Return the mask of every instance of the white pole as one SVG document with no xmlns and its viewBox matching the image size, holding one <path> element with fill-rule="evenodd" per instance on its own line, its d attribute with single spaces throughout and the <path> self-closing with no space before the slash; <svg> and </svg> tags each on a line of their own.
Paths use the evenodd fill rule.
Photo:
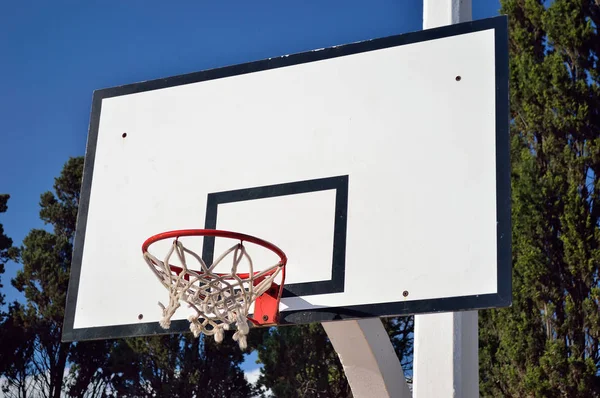
<svg viewBox="0 0 600 398">
<path fill-rule="evenodd" d="M 423 0 L 423 29 L 427 29 L 464 22 L 468 22 L 472 20 L 472 0 Z"/>
<path fill-rule="evenodd" d="M 476 310 L 467 312 L 447 313 L 415 316 L 415 333 L 413 367 L 413 393 L 415 398 L 448 398 L 453 397 L 472 398 L 479 397 L 478 360 L 478 315 Z M 469 21 L 472 17 L 471 0 L 423 0 L 423 29 Z"/>
<path fill-rule="evenodd" d="M 343 366 L 344 371 L 355 398 L 383 398 L 387 397 L 400 398 L 411 398 L 411 393 L 406 382 L 402 368 L 391 343 L 390 339 L 379 318 L 367 318 L 369 319 L 329 322 L 324 322 L 323 326 Z"/>
</svg>

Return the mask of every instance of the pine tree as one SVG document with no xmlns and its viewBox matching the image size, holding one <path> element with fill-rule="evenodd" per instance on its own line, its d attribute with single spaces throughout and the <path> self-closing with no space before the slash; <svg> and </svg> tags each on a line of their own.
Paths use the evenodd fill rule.
<svg viewBox="0 0 600 398">
<path fill-rule="evenodd" d="M 600 281 L 599 277 L 600 251 L 600 65 L 598 59 L 600 55 L 600 3 L 596 0 L 556 0 L 548 4 L 540 0 L 502 0 L 502 12 L 509 15 L 510 43 L 510 70 L 513 249 L 513 308 L 480 312 L 480 367 L 481 393 L 486 396 L 509 397 L 600 397 Z"/>
<path fill-rule="evenodd" d="M 158 396 L 188 398 L 198 397 L 213 398 L 227 397 L 238 398 L 249 397 L 251 392 L 240 366 L 244 359 L 243 353 L 235 342 L 227 338 L 219 345 L 211 338 L 195 338 L 189 333 L 184 335 L 171 335 L 135 338 L 120 340 L 112 353 L 108 369 L 112 375 L 110 389 L 121 397 L 153 397 Z"/>
<path fill-rule="evenodd" d="M 352 393 L 337 353 L 334 349 L 321 325 L 316 323 L 302 326 L 284 326 L 263 331 L 260 340 L 255 330 L 250 336 L 251 346 L 255 346 L 258 353 L 259 362 L 263 364 L 257 384 L 258 391 L 268 395 L 267 390 L 276 397 L 300 396 L 305 397 L 351 397 Z M 383 318 L 382 320 L 405 372 L 410 375 L 412 368 L 412 348 L 414 325 L 412 316 L 401 318 Z"/>
<path fill-rule="evenodd" d="M 30 360 L 33 354 L 32 348 L 27 342 L 30 336 L 15 324 L 15 314 L 20 312 L 22 307 L 17 303 L 11 303 L 7 314 L 0 309 L 0 351 L 0 389 L 5 397 L 17 396 L 26 397 L 31 389 L 31 381 L 28 377 Z M 5 270 L 5 264 L 10 260 L 16 260 L 18 256 L 18 251 L 13 245 L 12 239 L 5 235 L 3 226 L 0 222 L 0 276 Z M 7 204 L 10 196 L 6 194 L 0 194 L 0 213 L 6 212 L 8 208 Z M 5 295 L 0 291 L 0 308 L 5 304 Z M 4 287 L 0 280 L 0 289 Z"/>
<path fill-rule="evenodd" d="M 0 326 L 0 340 L 2 343 L 0 346 L 0 376 L 3 378 L 0 387 L 4 397 L 19 397 L 24 398 L 33 394 L 32 393 L 37 380 L 31 376 L 35 373 L 33 368 L 32 361 L 34 351 L 33 347 L 30 343 L 33 339 L 33 331 L 23 328 L 19 322 L 17 314 L 22 312 L 21 305 L 16 302 L 10 305 L 9 311 L 4 321 Z"/>
<path fill-rule="evenodd" d="M 3 285 L 2 284 L 1 276 L 5 271 L 5 265 L 9 259 L 14 258 L 16 254 L 13 245 L 12 239 L 5 235 L 3 226 L 0 222 L 0 307 L 5 306 L 5 296 L 2 292 Z M 8 207 L 7 203 L 10 197 L 8 194 L 0 194 L 0 213 L 6 212 Z M 2 320 L 1 311 L 0 309 L 0 321 Z"/>
<path fill-rule="evenodd" d="M 399 317 L 381 318 L 382 323 L 387 331 L 398 358 L 404 371 L 404 375 L 408 383 L 412 384 L 413 358 L 414 328 L 414 319 L 413 315 L 408 317 Z"/>
<path fill-rule="evenodd" d="M 98 373 L 82 372 L 107 358 L 107 351 L 101 349 L 104 342 L 61 343 L 62 327 L 76 220 L 83 167 L 83 158 L 71 158 L 65 165 L 59 177 L 55 179 L 54 192 L 47 192 L 41 195 L 40 218 L 52 227 L 52 232 L 42 229 L 34 229 L 24 238 L 19 261 L 23 266 L 11 283 L 26 296 L 26 305 L 12 307 L 10 321 L 15 333 L 21 335 L 16 350 L 24 355 L 12 355 L 15 362 L 23 359 L 24 363 L 17 363 L 21 372 L 27 372 L 26 379 L 33 383 L 29 387 L 33 395 L 47 397 L 58 398 L 72 387 L 82 395 L 88 389 L 82 387 L 93 383 L 94 377 L 99 377 Z M 84 351 L 87 355 L 77 357 L 75 353 Z M 27 355 L 26 347 L 33 351 L 32 355 Z M 67 368 L 68 360 L 71 361 L 69 373 Z"/>
<path fill-rule="evenodd" d="M 74 230 L 79 194 L 79 186 L 82 174 L 81 157 L 69 161 L 54 186 L 56 195 L 48 191 L 42 195 L 40 217 L 55 228 L 52 233 L 42 229 L 34 229 L 24 238 L 21 259 L 23 266 L 13 281 L 13 285 L 26 296 L 27 304 L 19 316 L 24 328 L 35 331 L 35 336 L 31 344 L 35 350 L 34 360 L 36 371 L 35 376 L 40 381 L 38 388 L 47 397 L 59 398 L 63 389 L 63 375 L 65 371 L 70 345 L 61 343 L 61 334 L 70 264 L 73 234 L 68 232 Z"/>
<path fill-rule="evenodd" d="M 317 324 L 272 328 L 265 333 L 263 343 L 257 346 L 259 360 L 263 365 L 257 384 L 262 391 L 268 390 L 274 397 L 352 397 L 351 391 L 337 354 L 328 340 L 325 332 L 321 325 Z"/>
</svg>

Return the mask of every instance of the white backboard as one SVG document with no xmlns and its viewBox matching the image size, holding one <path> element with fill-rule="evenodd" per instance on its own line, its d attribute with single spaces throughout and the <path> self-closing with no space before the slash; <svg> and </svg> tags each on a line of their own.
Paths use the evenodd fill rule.
<svg viewBox="0 0 600 398">
<path fill-rule="evenodd" d="M 501 17 L 168 78 L 96 91 L 94 95 L 63 339 L 67 341 L 165 333 L 157 324 L 161 314 L 157 301 L 167 301 L 168 294 L 144 262 L 140 248 L 145 239 L 157 233 L 178 229 L 215 228 L 250 234 L 274 243 L 288 255 L 285 292 L 280 307 L 282 324 L 506 306 L 511 302 L 510 199 L 508 116 L 508 68 L 506 19 Z M 189 240 L 185 244 L 195 248 L 208 261 L 232 242 Z M 182 305 L 169 332 L 187 331 L 189 311 Z M 249 248 L 257 266 L 272 262 L 268 252 Z"/>
</svg>

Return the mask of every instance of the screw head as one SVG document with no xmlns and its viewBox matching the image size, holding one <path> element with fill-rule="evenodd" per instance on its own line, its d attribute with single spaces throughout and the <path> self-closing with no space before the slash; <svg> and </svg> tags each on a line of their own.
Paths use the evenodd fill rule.
<svg viewBox="0 0 600 398">
<path fill-rule="evenodd" d="M 406 297 L 409 295 L 409 292 L 405 290 L 404 292 L 403 290 L 403 296 Z"/>
<path fill-rule="evenodd" d="M 268 321 L 269 317 L 267 315 L 263 315 L 262 319 L 264 320 L 262 321 Z"/>
<path fill-rule="evenodd" d="M 139 314 L 138 316 L 138 320 L 142 320 L 143 318 L 143 314 Z"/>
<path fill-rule="evenodd" d="M 456 76 L 455 80 L 458 82 L 459 81 L 461 81 L 461 76 L 459 75 L 460 76 Z"/>
</svg>

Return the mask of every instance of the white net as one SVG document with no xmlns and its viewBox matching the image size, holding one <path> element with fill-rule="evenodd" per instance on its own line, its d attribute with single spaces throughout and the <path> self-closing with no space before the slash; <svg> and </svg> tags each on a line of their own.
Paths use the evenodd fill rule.
<svg viewBox="0 0 600 398">
<path fill-rule="evenodd" d="M 247 335 L 249 331 L 248 316 L 251 304 L 271 287 L 282 268 L 280 263 L 255 273 L 252 261 L 243 244 L 239 243 L 227 250 L 208 267 L 200 256 L 185 247 L 179 240 L 175 239 L 164 260 L 160 260 L 148 252 L 144 252 L 144 259 L 160 281 L 169 290 L 169 302 L 167 306 L 158 303 L 162 310 L 162 318 L 159 323 L 165 330 L 170 327 L 171 319 L 180 306 L 180 302 L 186 302 L 196 313 L 188 318 L 192 332 L 196 338 L 202 333 L 206 335 L 213 335 L 216 342 L 220 343 L 223 339 L 225 331 L 233 327 L 237 329 L 233 336 L 243 351 L 247 346 Z M 228 257 L 232 259 L 231 273 L 215 273 L 214 269 Z M 246 273 L 237 273 L 241 260 L 246 260 L 250 270 Z M 181 268 L 172 266 L 170 260 L 175 254 L 181 264 Z M 196 262 L 198 271 L 188 268 L 189 260 Z"/>
</svg>

